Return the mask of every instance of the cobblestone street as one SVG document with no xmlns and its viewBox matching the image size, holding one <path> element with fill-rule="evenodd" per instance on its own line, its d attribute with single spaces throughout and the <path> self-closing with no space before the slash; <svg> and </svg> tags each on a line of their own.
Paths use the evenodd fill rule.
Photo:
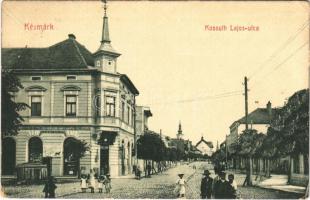
<svg viewBox="0 0 310 200">
<path fill-rule="evenodd" d="M 183 165 L 175 167 L 164 172 L 162 174 L 154 175 L 150 178 L 144 178 L 140 180 L 130 179 L 112 179 L 112 190 L 110 194 L 100 193 L 90 193 L 90 190 L 85 193 L 81 193 L 80 187 L 79 183 L 73 183 L 57 184 L 56 197 L 59 198 L 90 198 L 92 199 L 101 198 L 168 198 L 172 199 L 177 197 L 176 196 L 173 191 L 175 186 L 175 182 L 177 178 L 177 174 L 181 172 L 185 174 L 185 179 L 189 179 L 186 188 L 186 198 L 193 199 L 200 198 L 200 183 L 202 176 L 203 169 L 208 169 L 212 172 L 211 176 L 215 176 L 210 164 L 202 163 L 193 163 L 189 165 Z M 241 186 L 244 179 L 244 175 L 235 177 L 238 184 L 238 188 L 242 199 L 258 198 L 259 199 L 295 199 L 301 197 L 302 195 L 254 187 L 243 187 Z M 39 198 L 44 197 L 42 192 L 43 186 L 41 185 L 35 185 L 33 186 L 14 186 L 4 187 L 4 190 L 8 197 Z M 197 168 L 196 170 L 192 169 L 194 164 Z"/>
</svg>

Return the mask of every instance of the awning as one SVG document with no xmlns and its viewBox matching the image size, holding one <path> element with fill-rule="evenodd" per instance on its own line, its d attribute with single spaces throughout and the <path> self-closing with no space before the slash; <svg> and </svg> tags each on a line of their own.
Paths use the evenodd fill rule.
<svg viewBox="0 0 310 200">
<path fill-rule="evenodd" d="M 115 141 L 116 135 L 117 137 L 117 132 L 113 131 L 102 131 L 100 134 L 100 136 L 98 140 L 98 144 L 105 146 L 109 145 L 113 145 Z"/>
</svg>

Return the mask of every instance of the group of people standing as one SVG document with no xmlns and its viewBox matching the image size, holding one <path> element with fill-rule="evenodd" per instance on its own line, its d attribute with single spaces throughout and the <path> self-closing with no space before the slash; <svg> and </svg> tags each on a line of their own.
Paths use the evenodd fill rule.
<svg viewBox="0 0 310 200">
<path fill-rule="evenodd" d="M 97 176 L 92 173 L 87 175 L 86 174 L 82 174 L 81 177 L 81 189 L 83 193 L 85 193 L 88 187 L 91 191 L 91 193 L 95 193 L 95 189 L 98 189 L 98 193 L 102 193 L 104 188 L 105 188 L 106 193 L 110 193 L 111 188 L 111 181 L 110 176 L 109 174 Z"/>
<path fill-rule="evenodd" d="M 233 173 L 228 175 L 228 180 L 226 180 L 226 173 L 216 167 L 214 169 L 216 176 L 214 179 L 210 177 L 210 173 L 209 170 L 205 170 L 203 174 L 205 176 L 202 178 L 201 185 L 201 198 L 204 199 L 209 199 L 213 198 L 218 199 L 236 199 L 237 197 L 237 185 L 235 181 L 234 182 L 234 177 Z"/>
</svg>

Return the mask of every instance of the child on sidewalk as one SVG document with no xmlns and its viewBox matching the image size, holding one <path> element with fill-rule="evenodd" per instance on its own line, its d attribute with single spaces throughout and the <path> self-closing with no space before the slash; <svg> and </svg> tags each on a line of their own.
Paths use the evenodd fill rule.
<svg viewBox="0 0 310 200">
<path fill-rule="evenodd" d="M 112 187 L 111 186 L 111 181 L 110 176 L 111 175 L 107 174 L 104 182 L 106 191 L 106 193 L 110 193 L 110 191 Z"/>
<path fill-rule="evenodd" d="M 87 188 L 87 176 L 84 174 L 82 174 L 81 177 L 81 187 L 82 193 L 85 193 Z"/>
<path fill-rule="evenodd" d="M 100 175 L 98 179 L 98 187 L 99 193 L 102 193 L 103 189 L 104 182 L 105 180 L 105 176 L 104 175 Z"/>
</svg>

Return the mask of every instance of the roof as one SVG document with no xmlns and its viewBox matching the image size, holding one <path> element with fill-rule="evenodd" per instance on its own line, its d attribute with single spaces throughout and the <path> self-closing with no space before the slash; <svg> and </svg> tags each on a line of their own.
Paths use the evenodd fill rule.
<svg viewBox="0 0 310 200">
<path fill-rule="evenodd" d="M 197 147 L 202 143 L 203 143 L 207 144 L 209 148 L 213 148 L 213 143 L 209 141 L 204 140 L 203 136 L 202 138 L 201 136 L 201 140 L 194 146 Z"/>
<path fill-rule="evenodd" d="M 63 69 L 87 69 L 88 66 L 94 66 L 94 59 L 91 52 L 78 42 L 72 37 L 68 37 L 70 38 L 46 48 L 2 48 L 2 68 L 21 69 Z"/>
<path fill-rule="evenodd" d="M 144 114 L 148 117 L 152 117 L 153 115 L 150 109 L 146 110 L 144 110 Z"/>
<path fill-rule="evenodd" d="M 123 81 L 126 85 L 128 85 L 129 88 L 132 93 L 136 95 L 139 95 L 139 91 L 138 90 L 134 85 L 127 75 L 125 74 L 120 74 L 120 78 L 122 82 Z"/>
<path fill-rule="evenodd" d="M 267 108 L 258 108 L 249 114 L 248 115 L 248 123 L 257 124 L 269 124 L 271 119 L 269 114 Z M 245 116 L 237 121 L 240 122 L 238 123 L 245 124 L 246 122 Z M 274 107 L 272 110 L 272 112 L 273 114 L 276 110 Z"/>
</svg>

